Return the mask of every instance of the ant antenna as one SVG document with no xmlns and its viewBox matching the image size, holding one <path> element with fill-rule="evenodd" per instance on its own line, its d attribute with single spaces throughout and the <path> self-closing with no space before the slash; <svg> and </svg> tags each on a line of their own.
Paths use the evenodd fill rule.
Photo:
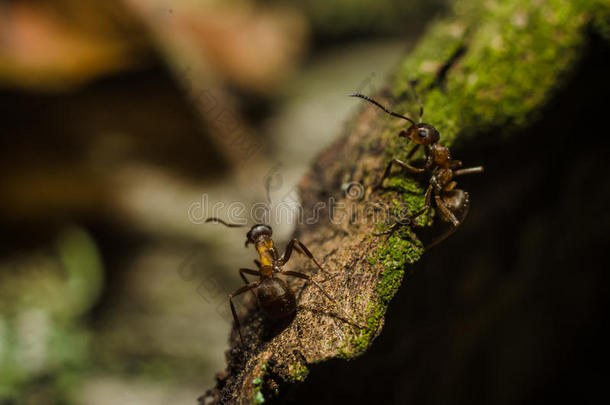
<svg viewBox="0 0 610 405">
<path fill-rule="evenodd" d="M 415 86 L 419 82 L 416 80 L 410 80 L 410 85 L 415 96 L 417 102 L 420 108 L 419 115 L 419 123 L 423 122 L 422 121 L 423 116 L 424 112 L 424 108 Z"/>
<path fill-rule="evenodd" d="M 265 188 L 267 204 L 268 208 L 267 206 L 268 209 L 271 204 L 270 189 L 271 180 L 270 178 L 266 178 L 265 181 Z"/>
<path fill-rule="evenodd" d="M 275 176 L 279 176 L 278 182 L 280 187 L 282 183 L 281 175 L 278 172 L 282 164 L 279 162 L 272 167 L 268 175 L 265 176 L 263 180 L 266 196 L 266 218 L 265 222 L 270 224 L 271 220 L 271 210 L 272 206 L 271 193 L 272 184 Z"/>
<path fill-rule="evenodd" d="M 281 163 L 278 163 L 272 167 L 269 174 L 264 178 L 264 183 L 266 195 L 267 203 L 268 207 L 272 206 L 271 205 L 271 186 L 273 182 L 273 177 L 279 175 L 278 170 L 281 166 Z M 281 186 L 281 176 L 279 180 Z"/>
<path fill-rule="evenodd" d="M 226 226 L 227 227 L 233 228 L 236 227 L 243 227 L 246 225 L 234 224 L 228 223 L 218 218 L 214 217 L 210 217 L 205 220 L 205 223 L 212 222 L 216 223 L 220 223 Z"/>
<path fill-rule="evenodd" d="M 395 117 L 401 118 L 408 121 L 414 125 L 416 124 L 413 120 L 405 116 L 391 111 L 386 108 L 376 101 L 369 97 L 361 94 L 355 93 L 356 94 L 351 94 L 348 96 L 353 97 L 358 97 L 370 102 L 375 105 L 381 109 L 385 112 Z"/>
<path fill-rule="evenodd" d="M 268 225 L 271 221 L 271 197 L 270 193 L 271 183 L 271 177 L 267 177 L 264 181 L 265 185 L 266 198 L 265 217 L 264 222 Z"/>
</svg>

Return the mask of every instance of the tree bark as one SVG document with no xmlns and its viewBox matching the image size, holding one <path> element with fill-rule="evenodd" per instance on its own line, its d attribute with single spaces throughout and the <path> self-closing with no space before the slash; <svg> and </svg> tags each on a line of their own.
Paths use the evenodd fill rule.
<svg viewBox="0 0 610 405">
<path fill-rule="evenodd" d="M 232 331 L 227 370 L 218 374 L 216 386 L 200 398 L 201 403 L 259 403 L 272 399 L 288 385 L 306 380 L 311 365 L 336 358 L 353 359 L 364 353 L 382 330 L 386 311 L 409 265 L 419 260 L 424 252 L 423 245 L 442 231 L 432 211 L 419 218 L 417 227 L 389 225 L 402 216 L 402 207 L 413 213 L 423 206 L 427 179 L 396 171 L 386 183 L 389 189 L 372 192 L 371 186 L 378 181 L 388 161 L 394 157 L 405 159 L 410 148 L 397 134 L 406 122 L 385 115 L 372 105 L 366 104 L 350 123 L 338 140 L 319 156 L 299 186 L 302 197 L 303 216 L 305 220 L 319 213 L 319 220 L 297 226 L 296 235 L 334 277 L 321 284 L 337 303 L 331 303 L 312 283 L 292 280 L 291 285 L 297 293 L 299 307 L 294 318 L 284 322 L 273 322 L 263 316 L 250 298 L 247 314 L 241 316 L 244 345 L 240 345 L 238 332 Z M 473 145 L 502 145 L 510 136 L 531 126 L 576 69 L 590 43 L 591 33 L 609 39 L 610 6 L 602 1 L 489 2 L 489 1 L 456 2 L 452 15 L 430 27 L 417 46 L 399 65 L 384 90 L 372 96 L 395 111 L 417 117 L 417 106 L 409 84 L 414 79 L 425 110 L 424 121 L 433 125 L 441 132 L 441 144 L 466 151 Z M 320 283 L 325 279 L 306 258 L 296 257 L 286 267 L 310 272 Z M 466 167 L 485 163 L 483 155 L 480 160 L 463 162 Z M 471 195 L 471 213 L 477 210 L 477 195 Z M 413 160 L 421 166 L 421 151 Z"/>
</svg>

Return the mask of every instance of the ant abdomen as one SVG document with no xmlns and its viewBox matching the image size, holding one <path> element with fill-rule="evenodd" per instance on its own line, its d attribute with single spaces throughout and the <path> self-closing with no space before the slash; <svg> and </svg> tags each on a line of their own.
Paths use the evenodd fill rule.
<svg viewBox="0 0 610 405">
<path fill-rule="evenodd" d="M 469 203 L 469 193 L 461 189 L 454 189 L 449 191 L 444 194 L 443 202 L 445 205 L 458 221 L 461 222 L 465 219 L 468 213 Z M 444 214 L 443 210 L 439 210 L 442 219 L 447 222 L 452 222 L 451 218 L 449 218 Z"/>
<path fill-rule="evenodd" d="M 294 294 L 285 281 L 274 277 L 262 281 L 257 290 L 258 301 L 261 309 L 267 316 L 274 318 L 283 318 L 293 313 L 296 308 L 296 299 Z"/>
</svg>

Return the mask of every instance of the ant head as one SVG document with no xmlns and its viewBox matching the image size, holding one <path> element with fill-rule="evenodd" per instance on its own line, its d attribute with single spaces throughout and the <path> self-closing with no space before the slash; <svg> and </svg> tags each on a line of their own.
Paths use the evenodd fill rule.
<svg viewBox="0 0 610 405">
<path fill-rule="evenodd" d="M 438 142 L 440 138 L 440 135 L 437 129 L 431 125 L 423 123 L 419 123 L 410 126 L 406 131 L 402 131 L 399 136 L 407 138 L 414 143 L 420 145 L 430 145 Z"/>
<path fill-rule="evenodd" d="M 349 96 L 361 98 L 373 104 L 388 114 L 392 116 L 406 120 L 412 124 L 406 131 L 401 131 L 399 136 L 408 138 L 411 141 L 419 145 L 430 145 L 439 141 L 440 137 L 438 130 L 429 124 L 421 123 L 424 111 L 422 105 L 416 92 L 415 92 L 420 108 L 419 119 L 420 123 L 417 123 L 412 119 L 407 116 L 399 114 L 389 110 L 381 104 L 367 96 L 356 93 Z"/>
<path fill-rule="evenodd" d="M 259 238 L 264 237 L 272 237 L 272 229 L 270 226 L 263 224 L 256 224 L 248 231 L 247 235 L 247 239 L 245 244 L 247 247 L 249 243 L 255 243 Z"/>
</svg>

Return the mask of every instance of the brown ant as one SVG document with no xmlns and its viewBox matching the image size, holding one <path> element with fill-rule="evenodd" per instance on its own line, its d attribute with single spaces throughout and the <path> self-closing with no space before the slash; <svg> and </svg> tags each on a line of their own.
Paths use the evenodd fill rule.
<svg viewBox="0 0 610 405">
<path fill-rule="evenodd" d="M 425 207 L 411 216 L 410 222 L 414 224 L 414 220 L 430 209 L 432 192 L 442 220 L 449 223 L 453 226 L 442 235 L 432 242 L 427 248 L 434 246 L 452 234 L 464 220 L 468 212 L 469 202 L 469 194 L 465 191 L 456 188 L 457 182 L 452 179 L 457 176 L 474 173 L 480 173 L 484 170 L 482 166 L 462 168 L 462 161 L 452 159 L 449 148 L 439 144 L 440 134 L 435 127 L 422 121 L 424 110 L 414 87 L 414 83 L 411 83 L 419 105 L 419 122 L 415 123 L 411 118 L 391 111 L 386 108 L 376 101 L 362 94 L 351 94 L 352 97 L 358 97 L 370 102 L 378 107 L 388 114 L 405 120 L 411 123 L 410 127 L 399 132 L 398 136 L 406 138 L 415 144 L 406 157 L 410 159 L 420 146 L 424 146 L 426 159 L 423 168 L 415 167 L 406 162 L 393 158 L 387 166 L 383 175 L 378 183 L 374 186 L 373 190 L 381 188 L 385 179 L 389 177 L 393 165 L 397 165 L 415 174 L 427 172 L 432 174 L 425 195 Z"/>
<path fill-rule="evenodd" d="M 336 301 L 309 275 L 294 271 L 284 270 L 283 267 L 290 259 L 293 249 L 302 254 L 306 255 L 324 273 L 328 275 L 309 250 L 302 242 L 294 238 L 287 244 L 284 254 L 279 255 L 272 239 L 272 228 L 264 224 L 256 224 L 247 232 L 246 247 L 251 243 L 254 245 L 259 255 L 259 260 L 255 260 L 258 270 L 239 268 L 239 274 L 246 284 L 229 295 L 229 301 L 234 320 L 239 333 L 240 339 L 243 342 L 240 324 L 232 299 L 236 296 L 251 290 L 255 296 L 262 311 L 271 318 L 279 319 L 284 318 L 294 313 L 297 307 L 295 294 L 286 282 L 275 276 L 281 274 L 300 278 L 310 281 L 331 301 L 336 305 Z M 217 222 L 229 227 L 244 227 L 240 225 L 227 223 L 220 219 L 213 217 L 208 219 L 204 222 Z M 248 281 L 244 274 L 259 276 L 259 280 L 252 282 Z"/>
</svg>

